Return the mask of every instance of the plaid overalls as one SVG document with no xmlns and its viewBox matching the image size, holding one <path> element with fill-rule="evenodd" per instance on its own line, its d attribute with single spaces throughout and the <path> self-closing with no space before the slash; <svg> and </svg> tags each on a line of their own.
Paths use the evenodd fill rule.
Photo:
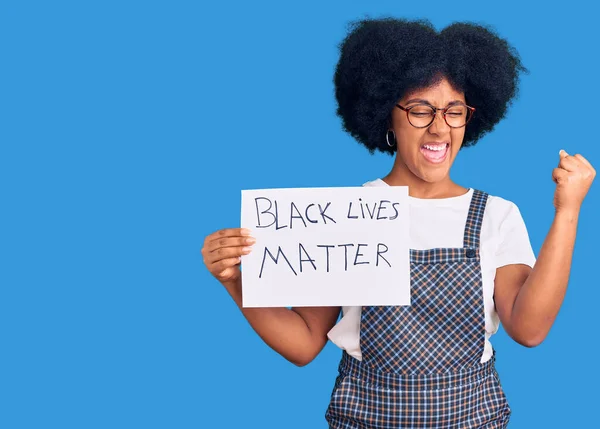
<svg viewBox="0 0 600 429">
<path fill-rule="evenodd" d="M 410 251 L 411 281 L 411 306 L 362 307 L 360 335 L 362 362 L 344 352 L 326 416 L 331 428 L 503 428 L 507 426 L 511 412 L 505 397 L 494 365 L 495 355 L 485 363 L 480 363 L 485 343 L 485 320 L 479 246 L 481 225 L 488 195 L 474 189 L 466 222 L 463 248 L 441 248 Z"/>
</svg>

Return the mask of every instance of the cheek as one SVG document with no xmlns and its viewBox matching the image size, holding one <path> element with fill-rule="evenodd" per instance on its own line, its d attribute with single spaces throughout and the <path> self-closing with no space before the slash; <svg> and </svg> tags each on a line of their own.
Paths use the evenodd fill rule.
<svg viewBox="0 0 600 429">
<path fill-rule="evenodd" d="M 465 132 L 465 128 L 460 128 L 462 129 L 456 129 L 452 130 L 451 134 L 452 146 L 455 150 L 454 151 L 455 153 L 459 150 L 462 145 L 464 138 Z"/>
<path fill-rule="evenodd" d="M 400 129 L 397 136 L 398 146 L 400 153 L 405 159 L 409 159 L 415 156 L 415 153 L 418 152 L 423 141 L 424 132 L 411 126 L 411 129 Z"/>
</svg>

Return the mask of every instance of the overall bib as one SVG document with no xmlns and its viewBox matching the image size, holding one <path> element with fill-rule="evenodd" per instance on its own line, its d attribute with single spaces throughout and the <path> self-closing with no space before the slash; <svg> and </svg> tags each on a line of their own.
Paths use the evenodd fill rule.
<svg viewBox="0 0 600 429">
<path fill-rule="evenodd" d="M 410 251 L 411 287 L 411 306 L 362 307 L 360 335 L 362 362 L 344 352 L 326 416 L 330 428 L 461 428 L 506 428 L 511 414 L 494 365 L 495 355 L 485 363 L 480 363 L 485 345 L 485 318 L 480 260 L 480 231 L 488 195 L 474 189 L 466 222 L 463 248 L 440 248 Z"/>
</svg>

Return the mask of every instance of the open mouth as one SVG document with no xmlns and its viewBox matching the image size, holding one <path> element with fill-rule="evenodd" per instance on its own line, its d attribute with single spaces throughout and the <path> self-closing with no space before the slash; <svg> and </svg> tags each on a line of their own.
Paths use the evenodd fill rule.
<svg viewBox="0 0 600 429">
<path fill-rule="evenodd" d="M 449 151 L 450 143 L 427 143 L 429 144 L 422 145 L 420 149 L 426 160 L 434 164 L 438 164 L 444 161 L 448 155 Z"/>
</svg>

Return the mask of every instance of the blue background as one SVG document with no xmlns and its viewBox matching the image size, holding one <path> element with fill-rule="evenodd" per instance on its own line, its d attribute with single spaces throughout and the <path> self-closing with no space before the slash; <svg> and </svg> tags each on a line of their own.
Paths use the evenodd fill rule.
<svg viewBox="0 0 600 429">
<path fill-rule="evenodd" d="M 0 177 L 1 181 L 0 428 L 322 428 L 340 353 L 331 343 L 308 367 L 297 368 L 270 350 L 250 328 L 226 292 L 208 273 L 199 254 L 205 236 L 218 229 L 238 226 L 241 188 L 315 186 L 354 186 L 387 174 L 393 159 L 385 155 L 371 155 L 341 130 L 333 99 L 332 74 L 348 20 L 389 15 L 429 19 L 439 28 L 459 19 L 491 24 L 517 48 L 531 73 L 523 78 L 520 97 L 503 123 L 475 147 L 461 152 L 452 171 L 455 181 L 510 199 L 520 207 L 537 255 L 553 216 L 551 175 L 561 148 L 586 156 L 596 167 L 600 166 L 597 10 L 581 1 L 541 7 L 523 2 L 380 2 L 314 1 L 292 2 L 71 1 L 39 2 L 3 2 L 0 8 Z M 492 339 L 499 355 L 498 368 L 513 411 L 511 428 L 589 427 L 596 421 L 599 375 L 596 366 L 597 255 L 599 194 L 595 184 L 583 205 L 569 291 L 556 323 L 546 341 L 535 350 L 518 346 L 501 331 Z"/>
</svg>

